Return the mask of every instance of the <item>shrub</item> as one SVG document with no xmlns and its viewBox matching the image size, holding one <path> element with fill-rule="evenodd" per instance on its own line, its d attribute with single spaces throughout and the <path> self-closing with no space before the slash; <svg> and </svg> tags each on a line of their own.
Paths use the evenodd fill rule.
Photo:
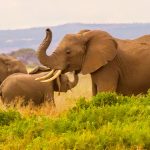
<svg viewBox="0 0 150 150">
<path fill-rule="evenodd" d="M 21 118 L 21 114 L 20 116 L 19 112 L 12 110 L 4 111 L 0 110 L 0 126 L 7 125 L 11 124 L 10 123 L 15 121 L 16 120 Z"/>
<path fill-rule="evenodd" d="M 71 109 L 66 113 L 57 118 L 50 118 L 46 116 L 33 116 L 21 117 L 19 113 L 14 111 L 12 116 L 9 111 L 4 113 L 6 116 L 1 118 L 11 118 L 9 119 L 0 119 L 5 121 L 1 124 L 0 135 L 1 142 L 0 149 L 37 149 L 35 150 L 46 149 L 50 150 L 57 149 L 78 149 L 82 150 L 99 149 L 97 150 L 106 149 L 149 149 L 150 145 L 150 94 L 145 95 L 133 96 L 129 97 L 115 94 L 116 93 L 101 93 L 93 97 L 90 101 L 84 98 L 80 98 L 77 103 L 75 107 Z"/>
</svg>

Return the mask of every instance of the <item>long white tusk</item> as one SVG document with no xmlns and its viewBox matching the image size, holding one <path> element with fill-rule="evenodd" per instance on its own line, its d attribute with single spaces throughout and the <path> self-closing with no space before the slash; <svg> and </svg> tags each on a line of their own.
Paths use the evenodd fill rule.
<svg viewBox="0 0 150 150">
<path fill-rule="evenodd" d="M 60 95 L 60 91 L 61 85 L 59 75 L 56 79 L 56 80 L 58 87 L 58 95 Z"/>
<path fill-rule="evenodd" d="M 42 82 L 50 82 L 57 78 L 60 74 L 61 74 L 62 70 L 58 70 L 54 76 L 49 79 L 45 80 L 40 81 Z"/>
<path fill-rule="evenodd" d="M 54 69 L 52 70 L 46 75 L 35 79 L 35 80 L 39 80 L 40 81 L 49 77 L 53 74 L 55 70 Z"/>
</svg>

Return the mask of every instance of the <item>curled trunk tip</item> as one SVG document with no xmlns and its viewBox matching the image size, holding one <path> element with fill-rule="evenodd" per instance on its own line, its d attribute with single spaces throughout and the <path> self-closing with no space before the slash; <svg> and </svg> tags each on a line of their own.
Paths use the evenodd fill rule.
<svg viewBox="0 0 150 150">
<path fill-rule="evenodd" d="M 52 31 L 48 28 L 47 27 L 46 32 L 50 32 Z"/>
<path fill-rule="evenodd" d="M 74 80 L 72 82 L 71 80 L 69 84 L 70 88 L 70 89 L 74 88 L 77 84 L 79 80 L 78 74 L 74 73 Z"/>
</svg>

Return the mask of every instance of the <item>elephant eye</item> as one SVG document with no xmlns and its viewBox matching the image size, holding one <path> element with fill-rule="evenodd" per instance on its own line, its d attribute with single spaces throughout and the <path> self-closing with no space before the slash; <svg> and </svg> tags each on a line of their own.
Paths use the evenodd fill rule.
<svg viewBox="0 0 150 150">
<path fill-rule="evenodd" d="M 70 49 L 67 49 L 66 52 L 66 54 L 70 54 L 71 50 L 70 52 Z"/>
</svg>

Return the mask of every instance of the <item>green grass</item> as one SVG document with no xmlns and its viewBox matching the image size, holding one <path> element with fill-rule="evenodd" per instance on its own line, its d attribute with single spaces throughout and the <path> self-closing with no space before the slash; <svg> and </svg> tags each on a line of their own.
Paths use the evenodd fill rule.
<svg viewBox="0 0 150 150">
<path fill-rule="evenodd" d="M 88 100 L 84 98 L 80 98 L 77 102 L 76 106 L 72 108 L 68 111 L 62 114 L 58 117 L 51 118 L 47 116 L 39 116 L 35 115 L 25 116 L 24 117 L 15 110 L 0 110 L 0 149 L 27 150 L 64 150 L 68 149 L 81 150 L 92 150 L 96 149 L 99 150 L 104 149 L 109 150 L 144 149 L 150 149 L 150 93 L 146 95 L 128 97 L 126 96 L 117 95 L 114 93 L 102 93 Z"/>
</svg>

